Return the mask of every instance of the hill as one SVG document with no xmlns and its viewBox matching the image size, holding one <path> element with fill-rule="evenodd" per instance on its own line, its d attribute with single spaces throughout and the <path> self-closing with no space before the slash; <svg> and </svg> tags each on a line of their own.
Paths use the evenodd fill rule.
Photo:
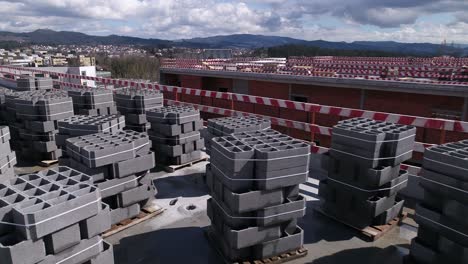
<svg viewBox="0 0 468 264">
<path fill-rule="evenodd" d="M 320 40 L 309 41 L 287 37 L 256 35 L 248 34 L 239 34 L 175 40 L 149 39 L 134 37 L 114 35 L 104 36 L 93 36 L 77 32 L 61 31 L 57 31 L 41 29 L 27 33 L 0 32 L 0 42 L 41 44 L 56 45 L 86 44 L 91 45 L 101 44 L 116 45 L 136 45 L 158 47 L 165 47 L 169 46 L 193 48 L 240 48 L 255 49 L 265 47 L 265 48 L 288 45 L 299 45 L 337 50 L 376 51 L 413 55 L 426 56 L 431 56 L 443 54 L 459 55 L 468 54 L 466 47 L 458 48 L 429 43 L 401 43 L 390 41 L 370 41 L 342 42 L 335 42 Z"/>
</svg>

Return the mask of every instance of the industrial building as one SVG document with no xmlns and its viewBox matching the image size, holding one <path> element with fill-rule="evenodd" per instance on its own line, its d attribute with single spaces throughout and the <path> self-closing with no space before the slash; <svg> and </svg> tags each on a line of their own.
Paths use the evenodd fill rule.
<svg viewBox="0 0 468 264">
<path fill-rule="evenodd" d="M 13 144 L 15 150 L 36 147 L 43 152 L 56 153 L 58 145 L 66 150 L 58 168 L 32 174 L 24 173 L 22 165 L 17 165 L 13 176 L 11 170 L 14 153 L 9 148 L 8 128 L 2 129 L 2 141 L 9 167 L 4 174 L 14 179 L 0 189 L 0 198 L 15 217 L 3 221 L 17 225 L 14 230 L 0 229 L 10 235 L 19 234 L 21 244 L 9 246 L 0 238 L 0 254 L 13 264 L 22 263 L 216 263 L 246 261 L 250 263 L 362 263 L 403 264 L 406 259 L 419 264 L 438 263 L 467 263 L 466 221 L 461 216 L 466 214 L 466 180 L 468 141 L 467 102 L 466 61 L 444 58 L 409 60 L 402 58 L 321 58 L 165 61 L 161 70 L 161 84 L 91 76 L 81 72 L 67 73 L 46 69 L 0 66 L 1 83 L 12 88 L 24 87 L 25 75 L 52 79 L 55 90 L 41 89 L 15 94 L 5 91 L 0 114 L 13 133 L 12 142 L 18 142 L 26 134 L 32 144 Z M 153 199 L 163 213 L 152 218 L 140 217 L 140 206 Z M 54 195 L 48 181 L 53 183 L 80 202 L 75 204 Z M 84 212 L 74 219 L 60 218 L 73 211 L 72 207 L 60 214 L 59 209 L 69 204 Z M 38 209 L 41 205 L 54 214 L 54 226 Z M 29 230 L 25 221 L 28 211 L 38 217 Z M 36 252 L 24 257 L 18 253 L 28 245 L 33 245 Z M 116 233 L 115 229 L 135 220 L 129 216 L 137 216 L 137 223 Z M 93 210 L 83 210 L 80 203 L 91 196 L 97 196 L 87 204 Z M 15 195 L 29 195 L 26 202 L 10 198 L 11 189 Z M 94 186 L 83 191 L 76 188 L 71 181 Z M 155 167 L 159 163 L 174 163 L 170 170 Z M 106 86 L 127 87 L 114 94 Z M 66 142 L 56 143 L 50 139 L 55 136 Z M 89 81 L 104 89 L 89 88 Z M 102 105 L 109 111 L 100 118 Z M 126 117 L 115 115 L 115 108 Z M 102 207 L 95 203 L 102 198 Z M 28 202 L 38 200 L 33 206 Z"/>
</svg>

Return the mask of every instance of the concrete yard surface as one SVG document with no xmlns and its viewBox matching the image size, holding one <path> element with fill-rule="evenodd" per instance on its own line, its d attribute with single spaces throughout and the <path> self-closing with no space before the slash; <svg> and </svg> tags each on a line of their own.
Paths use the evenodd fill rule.
<svg viewBox="0 0 468 264">
<path fill-rule="evenodd" d="M 114 245 L 115 263 L 120 264 L 195 263 L 223 263 L 223 260 L 212 247 L 204 234 L 203 228 L 211 225 L 206 213 L 206 202 L 209 197 L 208 191 L 203 182 L 206 162 L 202 162 L 169 174 L 162 171 L 153 172 L 152 175 L 158 191 L 156 203 L 166 209 L 163 214 L 109 237 L 105 240 Z M 308 250 L 308 256 L 287 263 L 293 264 L 306 263 L 323 264 L 348 263 L 371 264 L 375 263 L 384 264 L 403 264 L 402 257 L 408 254 L 410 240 L 416 236 L 417 226 L 410 216 L 404 221 L 403 225 L 395 228 L 375 242 L 368 242 L 356 237 L 357 232 L 312 210 L 318 203 L 316 175 L 311 175 L 307 183 L 301 186 L 301 193 L 307 198 L 307 212 L 305 217 L 299 221 L 299 225 L 304 229 L 304 245 Z"/>
</svg>

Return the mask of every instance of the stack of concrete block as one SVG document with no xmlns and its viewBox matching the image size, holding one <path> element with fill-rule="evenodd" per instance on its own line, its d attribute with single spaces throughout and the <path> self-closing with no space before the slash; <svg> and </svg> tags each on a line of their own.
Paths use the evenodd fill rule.
<svg viewBox="0 0 468 264">
<path fill-rule="evenodd" d="M 410 249 L 410 255 L 413 261 L 419 264 L 434 264 L 438 263 L 457 264 L 468 263 L 468 181 L 468 140 L 431 147 L 425 150 L 424 157 L 422 175 L 419 182 L 424 191 L 424 199 L 416 208 L 416 221 L 419 225 L 417 237 L 413 239 Z"/>
<path fill-rule="evenodd" d="M 16 92 L 6 88 L 1 88 L 0 86 L 0 124 L 5 125 L 9 119 L 8 120 L 8 115 L 6 105 L 6 96 L 15 94 Z"/>
<path fill-rule="evenodd" d="M 212 223 L 210 228 L 213 238 L 220 247 L 226 259 L 232 262 L 259 260 L 279 255 L 299 249 L 303 246 L 303 231 L 297 224 L 297 219 L 305 215 L 306 203 L 304 197 L 299 194 L 299 184 L 307 182 L 310 154 L 310 144 L 295 139 L 270 129 L 265 131 L 234 133 L 230 136 L 214 138 L 212 142 L 212 150 L 211 163 L 207 165 L 207 183 L 211 191 L 212 198 L 208 200 L 207 211 Z"/>
<path fill-rule="evenodd" d="M 117 114 L 117 110 L 113 98 L 113 92 L 110 90 L 102 89 L 86 88 L 88 89 L 80 88 L 67 88 L 68 95 L 73 99 L 73 107 L 75 114 L 80 115 L 113 115 Z"/>
<path fill-rule="evenodd" d="M 17 81 L 17 85 L 16 90 L 19 91 L 25 91 L 44 90 L 52 90 L 53 88 L 53 81 L 51 78 L 45 77 L 36 77 L 24 76 L 26 77 L 19 78 L 15 81 Z"/>
<path fill-rule="evenodd" d="M 125 116 L 126 120 L 126 128 L 132 130 L 139 132 L 147 132 L 150 127 L 148 120 L 147 122 L 146 112 L 150 110 L 159 108 L 163 107 L 163 94 L 158 91 L 154 90 L 142 89 L 126 88 L 121 90 L 116 91 L 114 97 L 119 113 Z"/>
<path fill-rule="evenodd" d="M 358 228 L 363 228 L 367 226 L 386 224 L 401 213 L 404 201 L 397 197 L 397 193 L 406 187 L 409 174 L 400 168 L 401 163 L 411 158 L 415 139 L 416 130 L 413 126 L 399 125 L 362 118 L 355 118 L 342 121 L 333 127 L 331 148 L 328 155 L 323 155 L 322 166 L 328 173 L 328 178 L 320 182 L 319 189 L 319 195 L 323 199 L 322 210 L 326 213 L 342 221 Z"/>
<path fill-rule="evenodd" d="M 69 166 L 92 177 L 94 183 L 100 190 L 104 202 L 110 206 L 112 223 L 114 224 L 138 215 L 143 207 L 155 197 L 156 190 L 150 178 L 148 171 L 155 167 L 154 154 L 150 151 L 151 143 L 146 134 L 132 131 L 122 131 L 114 134 L 110 133 L 101 133 L 66 139 L 66 150 L 69 157 Z"/>
<path fill-rule="evenodd" d="M 68 156 L 65 147 L 67 138 L 70 138 L 99 133 L 105 132 L 113 134 L 122 131 L 125 126 L 125 117 L 117 115 L 101 116 L 95 116 L 77 115 L 58 121 L 58 133 L 55 138 L 57 146 L 62 150 L 61 164 L 69 166 L 67 162 Z"/>
<path fill-rule="evenodd" d="M 178 106 L 168 106 L 163 108 L 153 109 L 146 112 L 147 118 L 151 125 L 151 129 L 147 132 L 153 143 L 153 149 L 155 153 L 156 162 L 167 165 L 180 165 L 201 159 L 204 146 L 204 141 L 200 134 L 200 130 L 203 125 L 203 121 L 201 120 L 199 111 L 192 107 Z"/>
<path fill-rule="evenodd" d="M 271 121 L 267 120 L 256 117 L 250 116 L 245 117 L 243 116 L 236 117 L 228 117 L 209 119 L 207 126 L 207 133 L 204 137 L 206 142 L 207 153 L 211 155 L 210 146 L 212 138 L 217 137 L 227 136 L 235 133 L 253 131 L 260 131 L 271 128 Z"/>
<path fill-rule="evenodd" d="M 14 170 L 14 166 L 17 164 L 15 152 L 11 150 L 9 142 L 11 138 L 9 128 L 6 126 L 0 126 L 0 183 L 9 180 L 15 176 Z"/>
<path fill-rule="evenodd" d="M 0 263 L 5 264 L 50 264 L 65 263 L 69 264 L 92 263 L 114 264 L 112 246 L 102 240 L 101 233 L 109 229 L 111 225 L 109 207 L 101 202 L 100 191 L 95 187 L 90 185 L 93 179 L 86 175 L 66 167 L 59 167 L 32 174 L 19 176 L 0 186 Z"/>
<path fill-rule="evenodd" d="M 16 93 L 15 95 L 6 95 L 6 104 L 9 117 L 9 125 L 12 138 L 11 142 L 12 148 L 17 151 L 17 155 L 25 159 L 34 160 L 56 160 L 61 156 L 62 152 L 57 146 L 55 140 L 55 136 L 58 132 L 57 127 L 57 121 L 66 118 L 73 116 L 72 100 L 68 96 L 66 92 L 53 90 L 49 91 L 38 90 L 38 91 Z"/>
</svg>

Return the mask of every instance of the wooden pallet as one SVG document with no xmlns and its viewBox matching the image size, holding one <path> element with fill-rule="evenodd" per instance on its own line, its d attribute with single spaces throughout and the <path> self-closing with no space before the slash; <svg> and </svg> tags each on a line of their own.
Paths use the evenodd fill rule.
<svg viewBox="0 0 468 264">
<path fill-rule="evenodd" d="M 385 225 L 380 225 L 370 226 L 363 228 L 359 228 L 345 222 L 323 211 L 320 207 L 316 207 L 314 210 L 325 216 L 352 228 L 359 232 L 359 233 L 363 238 L 371 241 L 375 241 L 387 233 L 402 222 L 407 216 L 407 212 L 403 212 L 397 217 L 393 219 Z"/>
<path fill-rule="evenodd" d="M 127 229 L 138 224 L 143 222 L 163 213 L 164 209 L 159 207 L 146 207 L 142 209 L 141 208 L 140 214 L 135 217 L 128 219 L 122 221 L 114 225 L 112 225 L 111 229 L 105 232 L 102 236 L 104 238 L 108 237 Z"/>
<path fill-rule="evenodd" d="M 39 162 L 39 166 L 44 167 L 48 167 L 56 164 L 60 161 L 56 160 L 44 160 Z"/>
<path fill-rule="evenodd" d="M 209 156 L 203 153 L 201 158 L 191 162 L 180 165 L 170 165 L 164 166 L 164 170 L 169 173 L 171 173 L 175 172 L 175 171 L 183 168 L 192 166 L 193 165 L 203 161 L 207 161 L 209 158 Z"/>
<path fill-rule="evenodd" d="M 238 262 L 232 262 L 226 259 L 223 254 L 218 242 L 214 239 L 213 232 L 210 227 L 204 228 L 204 233 L 208 240 L 212 246 L 223 260 L 225 264 L 276 264 L 285 263 L 297 259 L 304 257 L 308 254 L 308 249 L 302 248 L 286 253 L 276 256 L 260 260 L 249 260 Z"/>
</svg>

